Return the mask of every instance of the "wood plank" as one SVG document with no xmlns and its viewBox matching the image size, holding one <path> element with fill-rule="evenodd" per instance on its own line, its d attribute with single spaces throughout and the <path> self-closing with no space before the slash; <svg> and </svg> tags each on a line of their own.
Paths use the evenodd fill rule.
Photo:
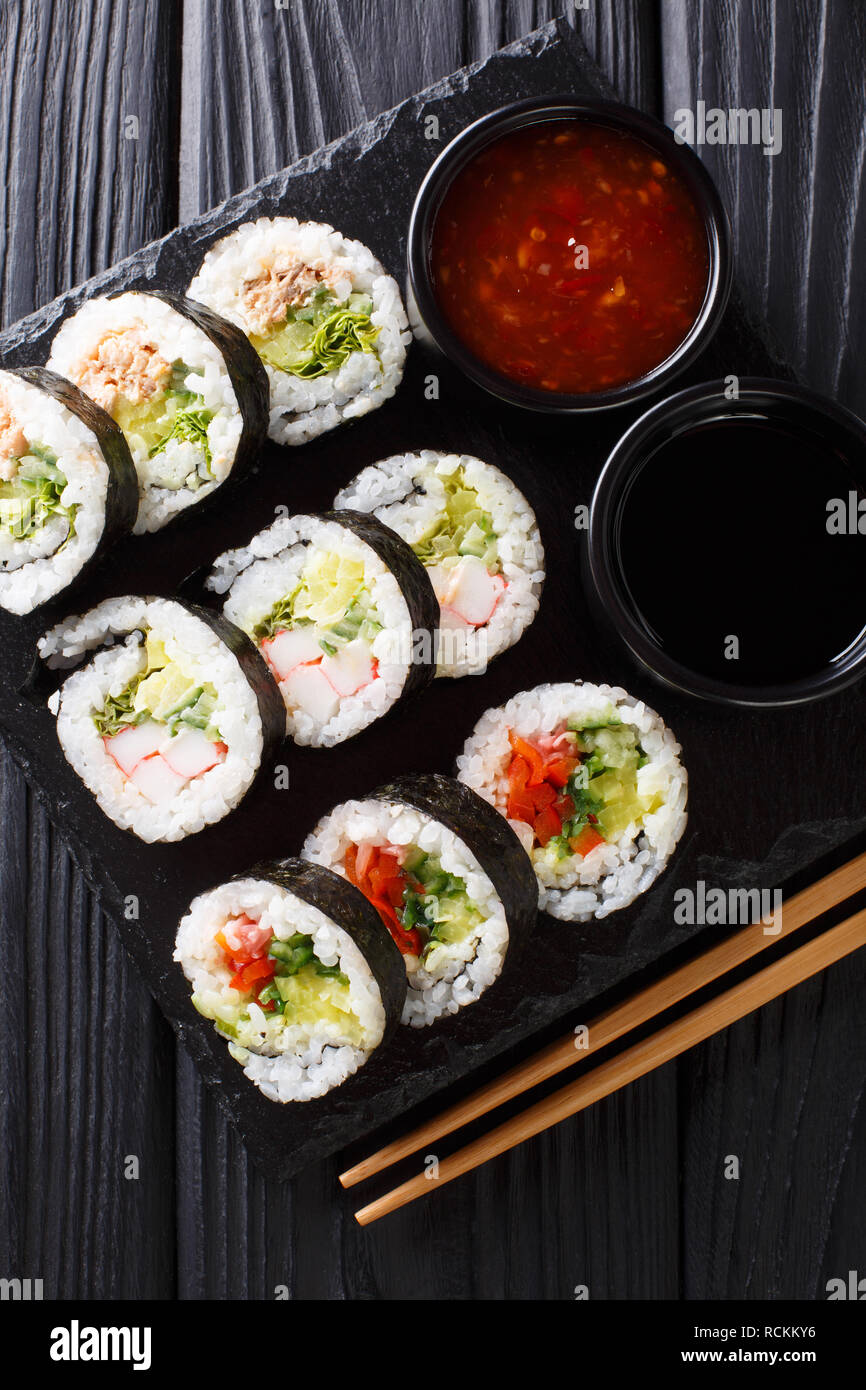
<svg viewBox="0 0 866 1390">
<path fill-rule="evenodd" d="M 7 1276 L 43 1278 L 45 1297 L 169 1297 L 174 1289 L 173 1222 L 173 1043 L 168 1029 L 23 778 L 6 752 L 0 753 L 0 916 L 11 961 L 3 980 L 0 1140 L 3 1144 L 2 1263 Z M 175 218 L 176 24 L 171 0 L 77 1 L 59 6 L 26 0 L 0 8 L 0 161 L 7 173 L 0 195 L 0 315 L 5 325 L 166 230 Z M 129 1155 L 139 1159 L 138 1179 L 123 1176 Z M 129 115 L 138 119 L 137 139 L 124 139 Z"/>
<path fill-rule="evenodd" d="M 717 182 L 732 219 L 739 281 L 748 304 L 764 315 L 792 365 L 814 388 L 836 396 L 860 414 L 866 413 L 866 382 L 859 364 L 866 326 L 862 292 L 866 244 L 866 219 L 863 215 L 866 138 L 862 73 L 866 42 L 866 8 L 822 1 L 813 5 L 776 7 L 772 0 L 668 0 L 661 10 L 665 118 L 671 123 L 677 108 L 693 108 L 699 98 L 709 107 L 766 107 L 782 111 L 780 153 L 769 157 L 751 145 L 705 145 L 700 153 Z"/>
<path fill-rule="evenodd" d="M 558 0 L 437 0 L 437 5 L 407 5 L 404 0 L 295 0 L 287 9 L 223 0 L 217 26 L 208 0 L 185 0 L 183 34 L 183 97 L 181 121 L 180 221 L 187 220 L 273 171 L 292 162 L 462 66 L 476 62 L 564 12 Z M 585 10 L 565 8 L 592 55 L 623 99 L 655 109 L 658 90 L 652 9 L 638 0 L 600 0 Z"/>
<path fill-rule="evenodd" d="M 777 7 L 768 0 L 667 0 L 661 11 L 665 119 L 703 99 L 710 107 L 774 107 L 782 111 L 782 149 L 772 157 L 751 146 L 704 146 L 700 152 L 717 182 L 732 218 L 738 277 L 750 307 L 765 314 L 782 350 L 807 383 L 863 413 L 866 408 L 866 381 L 858 365 L 866 348 L 863 168 L 866 145 L 866 101 L 862 81 L 866 15 L 862 7 L 830 4 Z M 861 1005 L 866 963 L 856 956 L 704 1046 L 679 1064 L 683 1110 L 685 1290 L 687 1298 L 822 1298 L 827 1280 L 862 1265 L 865 1218 L 858 1181 L 866 1167 L 866 1135 L 862 1103 L 866 1073 L 866 1026 Z M 727 1154 L 740 1156 L 740 1181 L 723 1178 Z"/>
</svg>

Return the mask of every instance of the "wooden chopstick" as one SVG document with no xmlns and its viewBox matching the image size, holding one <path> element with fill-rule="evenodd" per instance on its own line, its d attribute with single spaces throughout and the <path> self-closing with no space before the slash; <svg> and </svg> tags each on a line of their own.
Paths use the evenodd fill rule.
<svg viewBox="0 0 866 1390">
<path fill-rule="evenodd" d="M 781 931 L 765 935 L 758 924 L 748 925 L 705 952 L 591 1021 L 584 1036 L 588 1045 L 578 1050 L 573 1032 L 564 1036 L 406 1135 L 379 1150 L 341 1174 L 340 1183 L 347 1188 L 379 1172 L 580 1061 L 629 1032 L 830 910 L 866 887 L 866 853 L 862 854 L 782 903 Z"/>
<path fill-rule="evenodd" d="M 541 1101 L 443 1160 L 434 1179 L 422 1173 L 354 1213 L 360 1225 L 368 1224 L 486 1162 L 654 1070 L 866 944 L 866 908 L 733 987 Z"/>
</svg>

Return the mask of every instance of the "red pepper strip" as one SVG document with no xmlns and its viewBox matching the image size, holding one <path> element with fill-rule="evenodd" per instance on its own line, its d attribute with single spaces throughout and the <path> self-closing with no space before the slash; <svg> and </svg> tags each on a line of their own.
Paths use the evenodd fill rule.
<svg viewBox="0 0 866 1390">
<path fill-rule="evenodd" d="M 546 846 L 550 839 L 562 832 L 562 822 L 552 806 L 547 806 L 537 817 L 535 823 L 535 836 L 542 847 Z"/>
<path fill-rule="evenodd" d="M 545 774 L 548 781 L 558 788 L 564 788 L 574 770 L 579 764 L 579 760 L 569 756 L 556 758 L 548 763 Z"/>
<path fill-rule="evenodd" d="M 517 795 L 509 796 L 507 804 L 507 814 L 509 819 L 523 821 L 528 824 L 533 824 L 536 813 L 536 808 L 530 796 L 526 791 Z"/>
<path fill-rule="evenodd" d="M 369 898 L 372 903 L 376 908 L 402 954 L 407 955 L 420 955 L 422 948 L 421 938 L 417 929 L 406 930 L 400 922 L 395 910 L 387 900 L 383 899 Z"/>
<path fill-rule="evenodd" d="M 420 933 L 415 929 L 407 931 L 400 922 L 396 909 L 402 905 L 404 887 L 402 870 L 396 856 L 373 846 L 362 846 L 360 854 L 357 847 L 350 846 L 345 858 L 347 876 L 356 884 L 375 907 L 402 954 L 420 955 L 422 948 Z"/>
<path fill-rule="evenodd" d="M 223 932 L 218 932 L 214 939 L 221 949 L 228 963 L 234 971 L 238 971 L 255 961 L 261 958 L 261 952 L 255 954 L 242 946 L 236 948 L 228 945 Z"/>
<path fill-rule="evenodd" d="M 560 796 L 553 804 L 557 813 L 564 822 L 572 817 L 575 812 L 575 805 L 573 799 L 569 796 Z"/>
<path fill-rule="evenodd" d="M 557 798 L 557 794 L 556 790 L 550 783 L 545 781 L 536 787 L 527 789 L 527 795 L 532 801 L 536 810 L 541 811 L 547 806 L 552 805 Z"/>
<path fill-rule="evenodd" d="M 511 760 L 508 771 L 509 783 L 509 788 L 512 793 L 518 794 L 525 789 L 529 781 L 530 767 L 526 760 L 518 755 L 514 755 Z"/>
<path fill-rule="evenodd" d="M 529 766 L 530 772 L 528 783 L 530 787 L 539 785 L 544 779 L 544 759 L 541 753 L 526 741 L 518 737 L 509 730 L 509 738 L 512 748 L 517 755 L 526 761 Z"/>
<path fill-rule="evenodd" d="M 274 962 L 268 957 L 262 957 L 246 964 L 233 976 L 230 983 L 232 988 L 245 992 L 249 991 L 257 981 L 270 982 L 274 976 Z"/>
<path fill-rule="evenodd" d="M 569 840 L 569 845 L 573 853 L 584 857 L 600 844 L 604 843 L 604 838 L 592 825 L 586 825 L 577 836 Z"/>
<path fill-rule="evenodd" d="M 529 765 L 524 758 L 514 755 L 511 760 L 508 771 L 509 786 L 507 814 L 510 819 L 519 819 L 531 824 L 534 816 L 534 805 L 526 790 L 530 770 Z"/>
<path fill-rule="evenodd" d="M 402 907 L 405 888 L 402 878 L 394 878 L 387 883 L 385 891 L 385 895 L 395 910 Z"/>
</svg>

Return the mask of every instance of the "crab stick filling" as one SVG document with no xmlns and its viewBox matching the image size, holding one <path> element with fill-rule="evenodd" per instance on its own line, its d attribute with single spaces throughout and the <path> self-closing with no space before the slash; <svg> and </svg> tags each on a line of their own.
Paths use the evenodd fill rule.
<svg viewBox="0 0 866 1390">
<path fill-rule="evenodd" d="M 182 789 L 226 759 L 228 747 L 220 737 L 216 691 L 208 683 L 201 684 L 190 678 L 178 662 L 170 659 L 162 643 L 149 632 L 146 641 L 146 665 L 117 696 L 106 696 L 102 709 L 92 716 L 106 752 L 128 783 L 152 803 L 169 803 Z"/>
</svg>

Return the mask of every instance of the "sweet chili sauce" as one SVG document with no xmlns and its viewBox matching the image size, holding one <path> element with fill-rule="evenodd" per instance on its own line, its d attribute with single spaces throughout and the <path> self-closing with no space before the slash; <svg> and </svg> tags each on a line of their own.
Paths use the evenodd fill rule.
<svg viewBox="0 0 866 1390">
<path fill-rule="evenodd" d="M 708 283 L 709 257 L 704 222 L 682 178 L 655 150 L 629 134 L 580 118 L 531 125 L 502 137 L 485 148 L 459 172 L 442 201 L 432 233 L 432 268 L 437 301 L 453 331 L 477 358 L 511 380 L 555 393 L 587 393 L 611 389 L 641 376 L 666 359 L 686 337 L 701 308 Z"/>
</svg>

